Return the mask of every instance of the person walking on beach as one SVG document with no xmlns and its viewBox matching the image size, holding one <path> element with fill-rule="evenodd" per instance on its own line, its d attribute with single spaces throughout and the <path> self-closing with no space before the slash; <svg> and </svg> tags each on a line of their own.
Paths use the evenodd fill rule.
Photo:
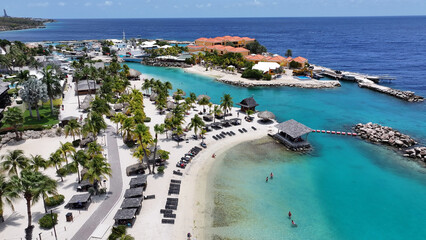
<svg viewBox="0 0 426 240">
<path fill-rule="evenodd" d="M 268 175 L 266 178 L 266 182 L 268 182 Z"/>
<path fill-rule="evenodd" d="M 273 179 L 273 173 L 271 171 L 270 175 L 270 179 Z"/>
</svg>

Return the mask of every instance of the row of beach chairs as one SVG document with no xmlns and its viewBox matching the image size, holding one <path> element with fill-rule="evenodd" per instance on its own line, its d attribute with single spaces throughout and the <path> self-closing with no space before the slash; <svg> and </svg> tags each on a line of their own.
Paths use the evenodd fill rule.
<svg viewBox="0 0 426 240">
<path fill-rule="evenodd" d="M 177 210 L 178 204 L 178 198 L 174 198 L 170 197 L 171 198 L 167 198 L 165 206 L 165 208 L 160 210 L 160 213 L 163 214 L 162 224 L 174 224 L 176 216 L 176 215 L 173 211 Z M 169 195 L 174 194 L 179 194 L 180 190 L 180 188 L 181 180 L 172 179 L 170 183 L 169 194 Z"/>
</svg>

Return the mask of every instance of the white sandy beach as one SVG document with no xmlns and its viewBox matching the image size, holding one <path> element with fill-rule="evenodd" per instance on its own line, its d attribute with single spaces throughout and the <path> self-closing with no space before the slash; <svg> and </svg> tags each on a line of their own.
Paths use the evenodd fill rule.
<svg viewBox="0 0 426 240">
<path fill-rule="evenodd" d="M 144 200 L 142 209 L 136 220 L 134 226 L 128 229 L 128 233 L 138 239 L 185 239 L 187 233 L 191 232 L 196 239 L 203 239 L 203 230 L 206 225 L 205 218 L 211 214 L 211 209 L 207 208 L 205 203 L 207 179 L 210 170 L 214 163 L 213 153 L 219 156 L 228 149 L 244 141 L 265 137 L 271 129 L 275 122 L 266 125 L 258 123 L 256 115 L 254 121 L 250 122 L 243 120 L 241 125 L 213 131 L 206 134 L 207 149 L 202 150 L 185 169 L 181 169 L 183 176 L 174 175 L 172 170 L 177 170 L 176 162 L 194 146 L 200 146 L 201 140 L 195 140 L 191 138 L 193 131 L 187 133 L 188 142 L 182 141 L 179 146 L 164 134 L 159 137 L 159 147 L 171 153 L 164 174 L 148 175 L 148 185 L 144 195 L 155 195 L 155 199 Z M 68 202 L 72 195 L 78 194 L 76 190 L 77 184 L 77 174 L 67 176 L 62 183 L 57 176 L 54 168 L 48 168 L 44 173 L 58 180 L 58 193 L 65 195 L 65 203 L 53 209 L 58 215 L 58 221 L 57 230 L 59 239 L 71 239 L 82 225 L 87 221 L 100 204 L 107 196 L 103 195 L 93 197 L 93 202 L 87 211 L 78 211 L 65 209 L 64 205 Z M 92 235 L 91 239 L 107 239 L 114 222 L 113 218 L 124 198 L 124 191 L 129 188 L 130 177 L 126 176 L 125 168 L 139 161 L 132 156 L 131 151 L 124 145 L 122 139 L 118 136 L 117 141 L 121 166 L 121 172 L 123 180 L 123 189 L 119 199 L 101 222 L 95 223 L 99 227 Z M 24 229 L 27 223 L 26 206 L 24 199 L 15 200 L 15 212 L 5 205 L 5 223 L 0 225 L 1 239 L 19 239 L 24 237 Z M 45 137 L 41 139 L 33 139 L 22 141 L 13 145 L 9 145 L 0 149 L 0 155 L 5 154 L 7 150 L 22 149 L 27 157 L 33 154 L 39 154 L 46 158 L 59 147 L 60 142 L 72 141 L 72 137 L 59 137 L 49 138 Z M 179 204 L 176 213 L 175 225 L 162 224 L 160 210 L 164 208 L 168 197 L 179 198 Z M 38 233 L 42 233 L 42 239 L 55 239 L 51 230 L 43 230 L 38 227 L 37 220 L 45 214 L 41 200 L 32 207 L 34 228 L 33 237 L 38 237 Z M 147 123 L 154 137 L 153 126 L 164 122 L 165 115 L 160 115 L 151 101 L 145 97 L 144 102 L 146 115 L 151 117 L 151 122 Z M 64 102 L 65 108 L 64 114 L 69 114 L 73 111 L 77 111 L 77 100 L 72 91 L 68 91 Z M 168 195 L 168 188 L 171 179 L 182 179 L 180 195 Z M 228 136 L 224 139 L 217 141 L 211 137 L 223 131 L 232 131 L 236 132 L 236 136 Z M 192 110 L 185 118 L 187 125 L 196 113 L 203 109 L 199 105 L 196 111 Z M 65 222 L 65 215 L 68 211 L 74 214 L 74 222 Z M 132 81 L 132 86 L 140 89 L 143 81 Z M 238 108 L 232 108 L 232 118 L 237 117 Z M 98 139 L 101 144 L 105 144 L 105 138 L 101 135 Z M 237 131 L 241 128 L 245 128 L 249 131 L 243 134 Z M 107 119 L 107 123 L 115 128 L 116 124 Z M 239 117 L 243 119 L 245 114 L 241 112 Z M 257 131 L 253 130 L 250 126 L 255 126 Z M 242 99 L 233 99 L 236 103 Z"/>
<path fill-rule="evenodd" d="M 233 73 L 211 69 L 206 72 L 206 68 L 200 65 L 194 65 L 189 68 L 185 68 L 184 71 L 191 73 L 199 74 L 215 78 L 218 81 L 223 82 L 229 84 L 248 87 L 259 86 L 286 86 L 290 87 L 313 88 L 329 88 L 340 87 L 339 81 L 335 80 L 317 80 L 313 79 L 309 80 L 300 80 L 292 76 L 292 70 L 286 69 L 286 73 L 282 74 L 281 78 L 274 79 L 270 81 L 261 81 L 246 79 L 241 77 L 241 74 L 237 73 Z"/>
</svg>

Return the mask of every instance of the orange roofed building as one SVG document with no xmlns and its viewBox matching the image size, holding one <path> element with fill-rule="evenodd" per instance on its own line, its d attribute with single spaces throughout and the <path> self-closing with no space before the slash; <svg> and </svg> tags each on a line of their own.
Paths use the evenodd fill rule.
<svg viewBox="0 0 426 240">
<path fill-rule="evenodd" d="M 275 62 L 281 65 L 282 66 L 287 66 L 289 62 L 286 58 L 283 57 L 278 55 L 270 56 L 264 56 L 259 54 L 257 55 L 251 55 L 245 56 L 245 59 L 248 61 L 253 62 L 256 64 L 260 62 Z"/>
<path fill-rule="evenodd" d="M 227 43 L 231 43 L 236 47 L 245 47 L 248 43 L 252 43 L 256 40 L 253 38 L 246 37 L 230 36 L 222 36 L 224 37 L 206 38 L 202 37 L 195 40 L 195 45 L 211 46 L 216 45 L 227 45 Z"/>
</svg>

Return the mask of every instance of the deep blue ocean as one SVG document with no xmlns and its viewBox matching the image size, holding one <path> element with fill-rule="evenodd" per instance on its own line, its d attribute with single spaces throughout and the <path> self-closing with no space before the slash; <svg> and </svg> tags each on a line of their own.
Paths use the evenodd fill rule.
<svg viewBox="0 0 426 240">
<path fill-rule="evenodd" d="M 240 144 L 217 159 L 209 184 L 215 205 L 214 224 L 206 229 L 208 233 L 231 239 L 423 239 L 426 235 L 426 171 L 413 162 L 407 161 L 396 152 L 388 148 L 367 143 L 353 137 L 318 134 L 310 134 L 309 139 L 314 149 L 306 155 L 287 151 L 268 139 Z M 42 29 L 0 33 L 0 38 L 25 41 L 121 38 L 123 29 L 128 38 L 134 37 L 191 40 L 201 37 L 236 35 L 254 37 L 272 52 L 282 54 L 288 49 L 292 49 L 294 54 L 306 57 L 312 63 L 336 69 L 375 74 L 390 74 L 398 79 L 388 86 L 414 92 L 426 97 L 426 17 L 361 17 L 357 18 L 269 18 L 237 19 L 135 19 L 61 20 Z M 186 73 L 181 69 L 151 67 L 131 62 L 130 67 L 157 78 L 170 81 L 174 87 L 199 94 L 208 94 L 216 104 L 224 93 L 231 93 L 235 103 L 248 96 L 253 96 L 259 104 L 258 110 L 270 110 L 276 114 L 279 122 L 293 118 L 315 129 L 324 129 L 350 131 L 352 126 L 359 122 L 375 122 L 395 128 L 414 137 L 419 142 L 426 144 L 426 103 L 410 103 L 368 90 L 359 88 L 356 84 L 342 82 L 342 87 L 334 89 L 256 88 L 247 89 L 223 84 L 206 77 Z M 285 214 L 290 210 L 299 227 L 293 229 Z M 275 176 L 274 180 L 265 185 L 264 179 L 272 170 Z"/>
</svg>

